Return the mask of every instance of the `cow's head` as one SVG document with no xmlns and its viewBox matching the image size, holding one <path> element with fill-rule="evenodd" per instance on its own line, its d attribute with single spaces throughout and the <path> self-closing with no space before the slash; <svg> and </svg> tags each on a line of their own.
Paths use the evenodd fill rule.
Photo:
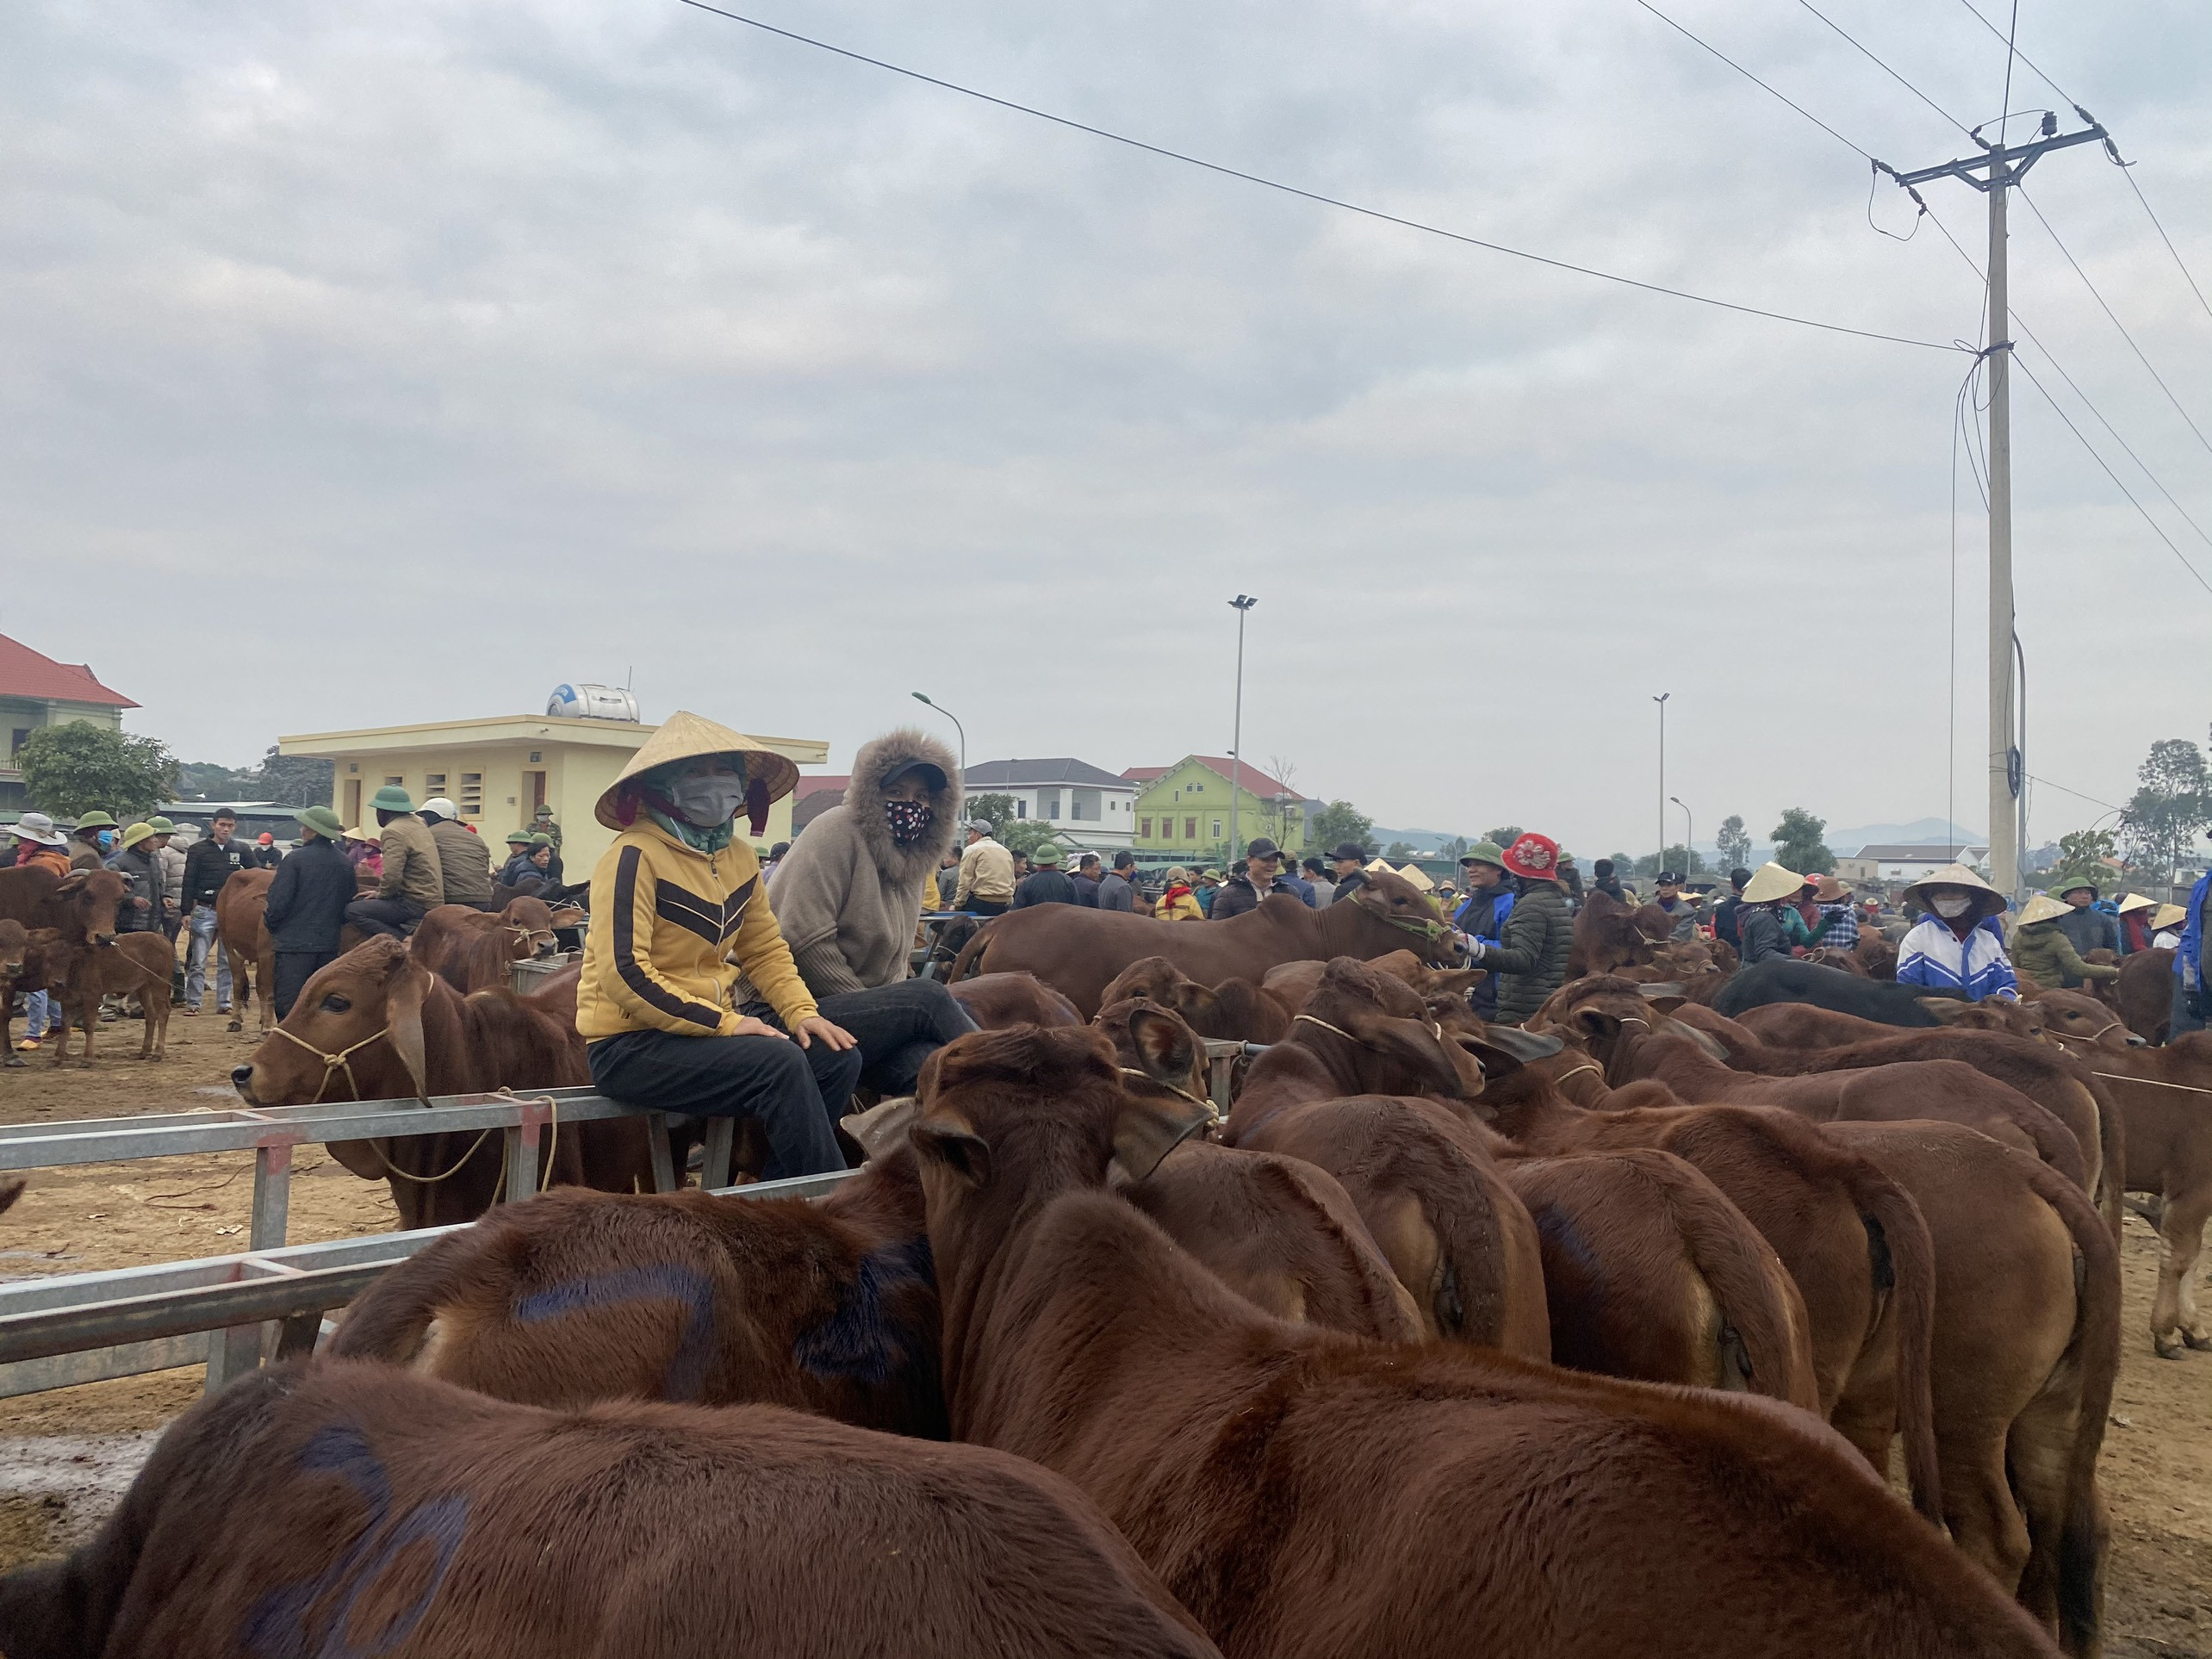
<svg viewBox="0 0 2212 1659">
<path fill-rule="evenodd" d="M 2147 1046 L 2146 1040 L 2132 1032 L 2104 1003 L 2083 992 L 2063 991 L 2042 991 L 2034 1003 L 2022 1005 L 2035 1010 L 2048 1036 L 2066 1046 L 2079 1048 L 2094 1047 L 2117 1050 Z"/>
<path fill-rule="evenodd" d="M 115 936 L 115 920 L 117 910 L 127 896 L 128 886 L 121 874 L 103 869 L 86 870 L 73 870 L 54 888 L 53 900 L 61 912 L 63 930 L 72 941 L 100 947 L 111 945 Z"/>
<path fill-rule="evenodd" d="M 1113 1042 L 1119 1066 L 1199 1102 L 1208 1098 L 1209 1066 L 1204 1041 L 1177 1010 L 1149 999 L 1127 998 L 1108 1003 L 1091 1022 Z"/>
<path fill-rule="evenodd" d="M 537 897 L 524 896 L 511 900 L 501 913 L 500 920 L 511 941 L 509 954 L 513 960 L 550 958 L 559 950 L 555 929 L 581 925 L 586 914 L 575 905 L 564 905 L 556 910 Z"/>
<path fill-rule="evenodd" d="M 1929 997 L 1918 999 L 1920 1003 L 1939 1023 L 1956 1028 L 1985 1031 L 2020 1036 L 2040 1041 L 2054 1041 L 2036 1004 L 2003 997 L 1992 997 L 1972 1003 L 1955 997 Z"/>
<path fill-rule="evenodd" d="M 233 1084 L 249 1105 L 272 1106 L 337 1100 L 422 1097 L 426 1092 L 423 1007 L 436 982 L 431 971 L 410 959 L 401 941 L 381 936 L 357 947 L 316 972 L 303 987 L 289 1014 L 232 1075 Z"/>
<path fill-rule="evenodd" d="M 1414 987 L 1349 957 L 1332 959 L 1317 986 L 1293 1021 L 1289 1040 L 1315 1049 L 1345 1093 L 1439 1096 L 1450 1099 L 1472 1099 L 1483 1087 L 1483 1061 L 1477 1057 L 1486 1038 L 1444 1029 Z"/>
<path fill-rule="evenodd" d="M 28 944 L 28 932 L 19 921 L 0 917 L 0 979 L 11 981 L 21 976 Z"/>
<path fill-rule="evenodd" d="M 1464 954 L 1434 902 L 1395 873 L 1380 869 L 1370 873 L 1347 901 L 1370 917 L 1387 923 L 1399 933 L 1398 944 L 1416 953 L 1423 961 L 1447 966 L 1454 965 Z"/>
</svg>

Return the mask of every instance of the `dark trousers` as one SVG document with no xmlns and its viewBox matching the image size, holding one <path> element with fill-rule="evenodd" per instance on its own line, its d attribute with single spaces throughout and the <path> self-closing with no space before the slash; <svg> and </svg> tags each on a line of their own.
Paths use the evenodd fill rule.
<svg viewBox="0 0 2212 1659">
<path fill-rule="evenodd" d="M 972 897 L 959 907 L 961 910 L 983 916 L 996 916 L 1006 913 L 1010 907 L 1010 901 L 990 900 Z"/>
<path fill-rule="evenodd" d="M 2175 974 L 2170 1014 L 2168 1041 L 2186 1033 L 2208 1028 L 2204 1012 L 2190 1012 L 2188 980 L 2182 975 Z M 2205 1003 L 2200 999 L 2198 1008 L 2202 1010 Z"/>
<path fill-rule="evenodd" d="M 935 980 L 912 979 L 896 985 L 828 997 L 818 1003 L 821 1015 L 854 1035 L 863 1060 L 860 1083 L 887 1097 L 912 1094 L 923 1064 L 937 1048 L 978 1027 L 945 985 Z"/>
<path fill-rule="evenodd" d="M 605 1096 L 629 1104 L 681 1114 L 755 1118 L 761 1122 L 771 1151 L 763 1179 L 786 1178 L 846 1168 L 832 1128 L 833 1116 L 843 1113 L 862 1067 L 860 1051 L 834 1052 L 818 1040 L 805 1049 L 792 1039 L 761 1035 L 694 1037 L 654 1030 L 625 1033 L 591 1042 L 587 1053 L 594 1084 Z"/>
<path fill-rule="evenodd" d="M 275 953 L 274 992 L 273 1002 L 276 1016 L 280 1021 L 288 1016 L 308 980 L 322 967 L 338 959 L 339 951 L 295 951 L 280 949 Z"/>
<path fill-rule="evenodd" d="M 345 911 L 345 921 L 374 935 L 379 935 L 402 938 L 426 914 L 425 909 L 401 898 L 366 898 L 350 902 Z"/>
</svg>

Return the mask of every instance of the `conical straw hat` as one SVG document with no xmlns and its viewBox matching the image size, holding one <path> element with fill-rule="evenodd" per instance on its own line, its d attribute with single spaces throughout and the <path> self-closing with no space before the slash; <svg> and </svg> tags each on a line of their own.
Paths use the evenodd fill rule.
<svg viewBox="0 0 2212 1659">
<path fill-rule="evenodd" d="M 617 798 L 624 782 L 669 763 L 711 755 L 729 755 L 742 758 L 749 786 L 766 785 L 767 802 L 792 792 L 798 780 L 798 767 L 789 759 L 761 746 L 759 741 L 688 711 L 677 711 L 635 753 L 613 783 L 597 800 L 594 815 L 600 823 L 618 832 L 627 828 L 617 813 Z"/>
<path fill-rule="evenodd" d="M 2188 913 L 2184 906 L 2170 903 L 2159 906 L 2152 920 L 2154 930 L 2162 932 L 2186 923 Z"/>
<path fill-rule="evenodd" d="M 2119 900 L 2116 913 L 2123 915 L 2141 910 L 2156 908 L 2156 902 L 2141 894 L 2130 892 Z"/>
<path fill-rule="evenodd" d="M 1743 902 L 1755 904 L 1787 897 L 1798 892 L 1805 884 L 1805 878 L 1771 861 L 1754 873 L 1743 892 Z"/>
<path fill-rule="evenodd" d="M 2039 893 L 2030 899 L 2020 915 L 2019 924 L 2022 927 L 2058 918 L 2069 913 L 2070 907 L 2047 893 Z"/>
<path fill-rule="evenodd" d="M 1405 879 L 1419 891 L 1426 892 L 1432 890 L 1434 884 L 1418 867 L 1410 863 L 1396 870 L 1395 873 Z"/>
<path fill-rule="evenodd" d="M 1933 886 L 1946 885 L 1968 889 L 1976 901 L 1978 916 L 1993 915 L 2005 909 L 2005 898 L 1977 873 L 1962 864 L 1954 863 L 1940 868 L 1904 889 L 1904 895 L 1925 907 L 1928 904 L 1926 890 Z"/>
</svg>

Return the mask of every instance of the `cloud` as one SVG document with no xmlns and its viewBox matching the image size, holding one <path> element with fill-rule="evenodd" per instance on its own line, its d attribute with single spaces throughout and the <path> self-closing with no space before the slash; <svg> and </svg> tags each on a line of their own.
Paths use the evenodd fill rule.
<svg viewBox="0 0 2212 1659">
<path fill-rule="evenodd" d="M 975 756 L 1068 752 L 1115 767 L 1228 743 L 1234 592 L 1252 592 L 1245 749 L 1296 757 L 1302 782 L 1395 823 L 1547 824 L 1578 848 L 1649 847 L 1659 804 L 1653 693 L 1671 691 L 1668 792 L 1761 827 L 1795 804 L 1847 823 L 1942 813 L 1949 783 L 1952 412 L 1962 357 L 1817 333 L 1634 292 L 1322 208 L 960 98 L 680 6 L 397 4 L 367 16 L 45 0 L 0 22 L 0 412 L 20 438 L 0 459 L 0 536 L 41 578 L 9 583 L 0 628 L 100 672 L 147 706 L 137 723 L 191 756 L 245 760 L 282 731 L 531 708 L 560 680 L 635 675 L 649 716 L 687 705 L 757 730 L 830 737 L 841 758 L 928 689 L 966 719 Z M 1911 213 L 1855 156 L 1625 0 L 1476 13 L 1435 5 L 889 9 L 823 0 L 778 6 L 773 21 L 1083 120 L 1459 231 L 1727 299 L 1940 342 L 1979 334 L 1979 283 L 1929 225 L 1899 243 Z M 2015 389 L 2017 555 L 2036 773 L 2116 800 L 2150 740 L 2204 730 L 2190 678 L 2210 606 L 2025 382 Z M 2212 272 L 2201 121 L 2212 20 L 2147 3 L 2092 19 L 2030 11 L 2021 44 L 2116 132 L 2186 255 Z M 2088 147 L 2044 162 L 2034 197 L 2207 430 L 2212 330 L 2116 173 Z M 1683 1 L 1682 21 L 1900 167 L 1959 154 L 1967 140 L 1801 10 Z M 2201 522 L 2212 526 L 2212 465 L 2029 215 L 2015 213 L 2015 306 Z M 1860 0 L 1831 14 L 1969 124 L 1996 113 L 2004 53 L 1967 13 Z M 1958 472 L 1957 816 L 1982 822 L 1983 529 L 1964 464 Z M 1939 184 L 1929 200 L 1979 258 L 1980 199 Z M 2098 810 L 2051 793 L 2036 800 L 2039 839 Z M 2052 101 L 2023 70 L 2014 102 Z"/>
</svg>

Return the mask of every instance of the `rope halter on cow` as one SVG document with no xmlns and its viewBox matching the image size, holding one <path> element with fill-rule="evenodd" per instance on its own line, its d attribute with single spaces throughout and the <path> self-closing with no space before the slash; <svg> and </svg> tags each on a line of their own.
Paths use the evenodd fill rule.
<svg viewBox="0 0 2212 1659">
<path fill-rule="evenodd" d="M 1308 1023 L 1355 1043 L 1360 1041 L 1350 1033 L 1316 1016 L 1302 1012 L 1293 1016 L 1293 1023 L 1302 1022 Z"/>
<path fill-rule="evenodd" d="M 2046 1024 L 2044 1028 L 2047 1033 L 2060 1042 L 2072 1041 L 2096 1042 L 2106 1034 L 2116 1028 L 2122 1028 L 2124 1022 L 2115 1018 L 2087 1036 L 2059 1031 Z"/>
<path fill-rule="evenodd" d="M 1212 1101 L 1201 1097 L 1177 1085 L 1158 1078 L 1143 1070 L 1125 1066 L 1118 1068 L 1123 1075 L 1139 1078 L 1175 1095 L 1204 1109 L 1212 1122 L 1217 1123 L 1221 1121 L 1218 1109 Z"/>
<path fill-rule="evenodd" d="M 388 1023 L 364 1039 L 335 1053 L 326 1053 L 281 1025 L 272 1028 L 273 1033 L 302 1047 L 325 1065 L 323 1078 L 309 1104 L 321 1103 L 333 1076 L 342 1072 L 354 1100 L 363 1097 L 351 1066 L 350 1057 L 377 1041 L 389 1037 L 390 1027 Z M 429 1101 L 419 1091 L 414 1097 L 427 1109 Z"/>
</svg>

